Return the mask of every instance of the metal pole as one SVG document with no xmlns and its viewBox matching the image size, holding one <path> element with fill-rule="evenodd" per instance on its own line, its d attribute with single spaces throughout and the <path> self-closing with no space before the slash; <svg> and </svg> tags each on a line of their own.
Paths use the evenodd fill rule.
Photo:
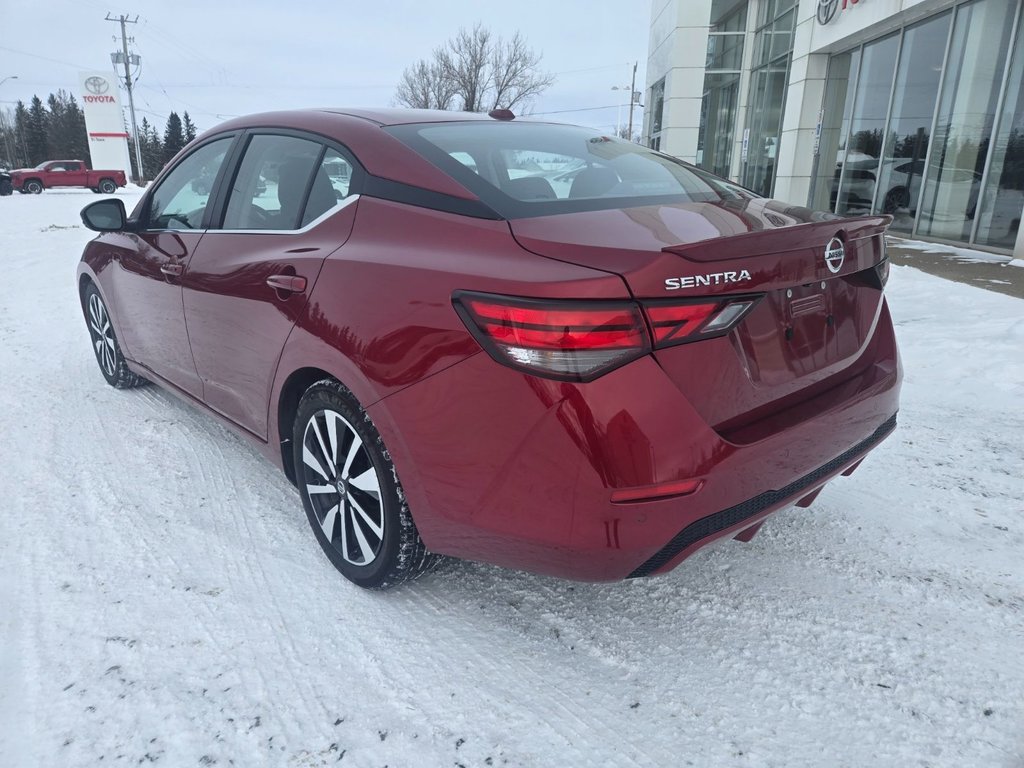
<svg viewBox="0 0 1024 768">
<path fill-rule="evenodd" d="M 635 81 L 638 61 L 637 63 L 635 60 L 632 71 L 632 77 L 630 89 L 629 114 L 628 121 L 628 140 L 632 143 L 633 123 L 633 111 L 636 100 Z"/>
<path fill-rule="evenodd" d="M 140 184 L 144 175 L 137 127 L 129 62 L 126 29 L 126 23 L 137 23 L 139 17 L 129 22 L 123 14 L 116 18 L 111 18 L 109 12 L 105 20 L 114 21 L 119 21 L 121 28 L 121 36 L 125 83 L 128 95 L 132 133 L 135 149 L 137 176 L 135 182 Z"/>
</svg>

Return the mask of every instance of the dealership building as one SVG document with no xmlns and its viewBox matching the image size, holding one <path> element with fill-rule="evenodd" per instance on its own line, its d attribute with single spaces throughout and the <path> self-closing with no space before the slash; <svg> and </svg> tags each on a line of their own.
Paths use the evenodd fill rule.
<svg viewBox="0 0 1024 768">
<path fill-rule="evenodd" d="M 1024 230 L 1020 225 L 1024 204 L 1024 0 L 652 0 L 643 143 L 738 182 L 760 193 L 798 205 L 845 214 L 892 213 L 894 233 L 1024 255 Z"/>
</svg>

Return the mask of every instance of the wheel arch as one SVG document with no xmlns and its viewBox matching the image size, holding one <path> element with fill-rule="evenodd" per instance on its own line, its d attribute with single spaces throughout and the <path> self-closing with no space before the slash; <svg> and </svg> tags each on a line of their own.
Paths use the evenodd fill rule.
<svg viewBox="0 0 1024 768">
<path fill-rule="evenodd" d="M 297 479 L 292 452 L 292 439 L 293 425 L 298 411 L 299 403 L 304 393 L 316 382 L 329 377 L 345 386 L 343 381 L 336 375 L 319 367 L 308 366 L 297 369 L 290 373 L 281 388 L 277 403 L 277 425 L 278 429 L 280 458 L 283 470 L 286 476 L 293 485 L 297 484 Z"/>
</svg>

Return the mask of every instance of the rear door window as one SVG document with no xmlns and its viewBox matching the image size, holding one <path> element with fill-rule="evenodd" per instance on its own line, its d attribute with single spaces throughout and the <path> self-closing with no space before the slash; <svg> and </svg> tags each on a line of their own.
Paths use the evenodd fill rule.
<svg viewBox="0 0 1024 768">
<path fill-rule="evenodd" d="M 228 198 L 223 227 L 228 230 L 293 230 L 299 228 L 305 202 L 323 151 L 323 145 L 314 141 L 287 135 L 253 135 L 248 144 Z"/>
<path fill-rule="evenodd" d="M 341 153 L 333 148 L 327 148 L 313 181 L 300 225 L 303 227 L 317 220 L 337 207 L 347 198 L 353 194 L 353 182 L 354 168 L 351 162 Z"/>
</svg>

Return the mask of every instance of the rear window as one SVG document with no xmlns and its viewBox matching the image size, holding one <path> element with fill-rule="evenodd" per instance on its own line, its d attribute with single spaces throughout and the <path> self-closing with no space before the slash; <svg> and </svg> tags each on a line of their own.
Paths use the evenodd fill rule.
<svg viewBox="0 0 1024 768">
<path fill-rule="evenodd" d="M 480 197 L 504 219 L 677 202 L 711 202 L 758 197 L 754 193 L 653 150 L 582 127 L 543 123 L 474 121 L 391 126 L 388 131 Z"/>
</svg>

